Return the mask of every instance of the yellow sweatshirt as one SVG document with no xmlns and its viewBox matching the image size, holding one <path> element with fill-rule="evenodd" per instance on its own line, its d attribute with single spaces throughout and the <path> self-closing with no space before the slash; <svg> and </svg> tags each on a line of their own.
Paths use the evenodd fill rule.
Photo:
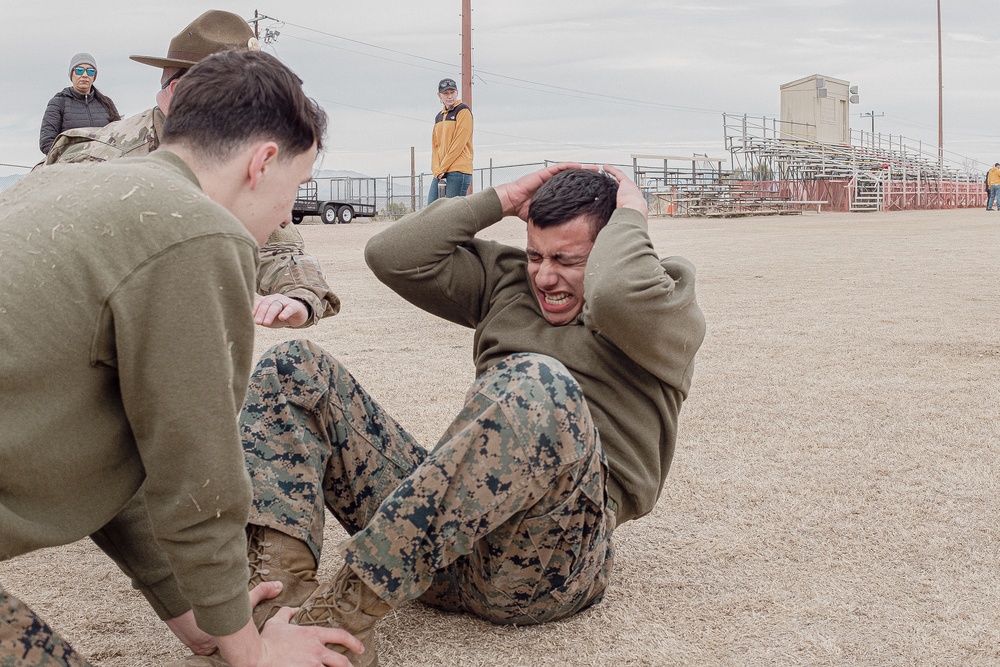
<svg viewBox="0 0 1000 667">
<path fill-rule="evenodd" d="M 473 128 L 473 117 L 470 108 L 459 100 L 450 110 L 446 108 L 436 115 L 432 137 L 432 172 L 434 176 L 450 172 L 473 173 L 473 148 L 472 144 Z"/>
</svg>

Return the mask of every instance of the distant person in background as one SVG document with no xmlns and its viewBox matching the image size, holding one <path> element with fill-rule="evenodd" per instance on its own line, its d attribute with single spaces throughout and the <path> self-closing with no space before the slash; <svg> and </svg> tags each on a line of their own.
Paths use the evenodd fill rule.
<svg viewBox="0 0 1000 667">
<path fill-rule="evenodd" d="M 444 197 L 448 198 L 466 195 L 472 183 L 473 165 L 473 118 L 471 109 L 458 98 L 457 86 L 453 79 L 446 78 L 439 81 L 438 96 L 443 105 L 442 111 L 437 114 L 432 135 L 432 171 L 434 175 L 428 197 L 428 205 L 439 198 L 439 183 L 446 183 Z"/>
<path fill-rule="evenodd" d="M 41 123 L 39 146 L 43 153 L 47 153 L 56 137 L 64 130 L 88 127 L 101 127 L 122 118 L 112 100 L 97 89 L 94 85 L 97 75 L 96 59 L 89 53 L 82 52 L 75 55 L 70 61 L 69 74 L 72 85 L 63 89 L 49 101 Z"/>
<path fill-rule="evenodd" d="M 996 163 L 989 171 L 987 175 L 986 182 L 988 197 L 986 210 L 992 210 L 996 204 L 995 208 L 1000 211 L 1000 200 L 997 199 L 1000 194 L 1000 163 Z"/>
</svg>

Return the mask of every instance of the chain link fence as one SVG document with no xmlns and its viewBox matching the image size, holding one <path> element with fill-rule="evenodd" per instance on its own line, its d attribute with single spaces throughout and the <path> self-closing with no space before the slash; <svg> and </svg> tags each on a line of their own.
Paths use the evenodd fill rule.
<svg viewBox="0 0 1000 667">
<path fill-rule="evenodd" d="M 374 200 L 378 219 L 396 219 L 426 206 L 430 186 L 433 180 L 433 174 L 424 173 L 413 176 L 389 176 L 384 179 L 376 178 L 376 195 Z M 472 185 L 473 193 L 510 182 L 558 162 L 550 160 L 539 162 L 486 167 L 474 169 Z M 613 164 L 634 179 L 633 165 Z M 600 162 L 583 164 L 601 166 Z"/>
<path fill-rule="evenodd" d="M 427 206 L 427 198 L 433 175 L 428 173 L 409 176 L 317 178 L 323 198 L 352 202 L 358 204 L 356 215 L 365 216 L 373 212 L 376 219 L 396 219 Z M 474 192 L 514 181 L 524 176 L 556 163 L 550 159 L 539 162 L 487 167 L 474 169 L 472 188 Z M 30 171 L 30 167 L 0 163 L 0 191 L 9 187 Z M 613 164 L 634 179 L 635 175 L 632 165 Z M 313 199 L 321 193 L 313 193 Z"/>
<path fill-rule="evenodd" d="M 430 187 L 434 176 L 428 172 L 413 176 L 390 176 L 385 179 L 375 179 L 385 183 L 384 188 L 376 188 L 385 192 L 376 198 L 377 216 L 383 219 L 395 219 L 426 206 Z M 474 192 L 505 183 L 512 182 L 525 175 L 543 168 L 546 162 L 531 163 L 474 169 L 472 187 Z"/>
</svg>

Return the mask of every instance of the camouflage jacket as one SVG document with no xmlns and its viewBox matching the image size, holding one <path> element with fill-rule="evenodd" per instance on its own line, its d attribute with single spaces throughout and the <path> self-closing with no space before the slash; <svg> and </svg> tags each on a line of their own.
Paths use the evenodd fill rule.
<svg viewBox="0 0 1000 667">
<path fill-rule="evenodd" d="M 303 327 L 318 323 L 322 318 L 337 314 L 340 309 L 340 301 L 327 284 L 322 268 L 317 259 L 304 253 L 304 241 L 296 228 L 289 226 L 275 231 L 259 251 L 260 260 L 257 276 L 257 290 L 261 295 L 280 294 L 302 301 L 310 308 L 310 315 Z M 157 106 L 140 114 L 109 124 L 102 128 L 83 128 L 66 131 L 58 135 L 45 159 L 45 164 L 105 161 L 122 157 L 147 155 L 158 147 L 165 116 Z"/>
</svg>

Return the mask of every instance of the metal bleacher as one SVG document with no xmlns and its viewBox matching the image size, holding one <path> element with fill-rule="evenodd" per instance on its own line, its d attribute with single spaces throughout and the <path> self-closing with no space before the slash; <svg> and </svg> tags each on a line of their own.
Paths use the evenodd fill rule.
<svg viewBox="0 0 1000 667">
<path fill-rule="evenodd" d="M 888 206 L 899 207 L 916 202 L 932 207 L 949 204 L 962 205 L 962 198 L 978 194 L 983 190 L 981 171 L 960 166 L 938 154 L 937 148 L 908 138 L 851 130 L 851 144 L 826 144 L 802 138 L 811 134 L 806 127 L 768 118 L 724 115 L 726 149 L 731 153 L 734 173 L 752 180 L 805 182 L 810 181 L 837 180 L 846 182 L 849 196 L 849 211 L 880 211 Z M 975 165 L 974 161 L 963 159 L 965 163 Z"/>
<path fill-rule="evenodd" d="M 983 196 L 982 172 L 959 166 L 937 155 L 937 148 L 901 137 L 877 135 L 855 130 L 851 132 L 851 144 L 826 144 L 802 138 L 815 135 L 808 128 L 762 117 L 725 115 L 725 147 L 730 153 L 729 160 L 699 156 L 689 157 L 633 155 L 633 168 L 648 195 L 653 214 L 680 216 L 722 217 L 795 214 L 828 206 L 835 210 L 862 212 L 909 208 L 945 208 L 971 205 Z M 731 169 L 722 169 L 725 161 L 731 162 Z"/>
</svg>

